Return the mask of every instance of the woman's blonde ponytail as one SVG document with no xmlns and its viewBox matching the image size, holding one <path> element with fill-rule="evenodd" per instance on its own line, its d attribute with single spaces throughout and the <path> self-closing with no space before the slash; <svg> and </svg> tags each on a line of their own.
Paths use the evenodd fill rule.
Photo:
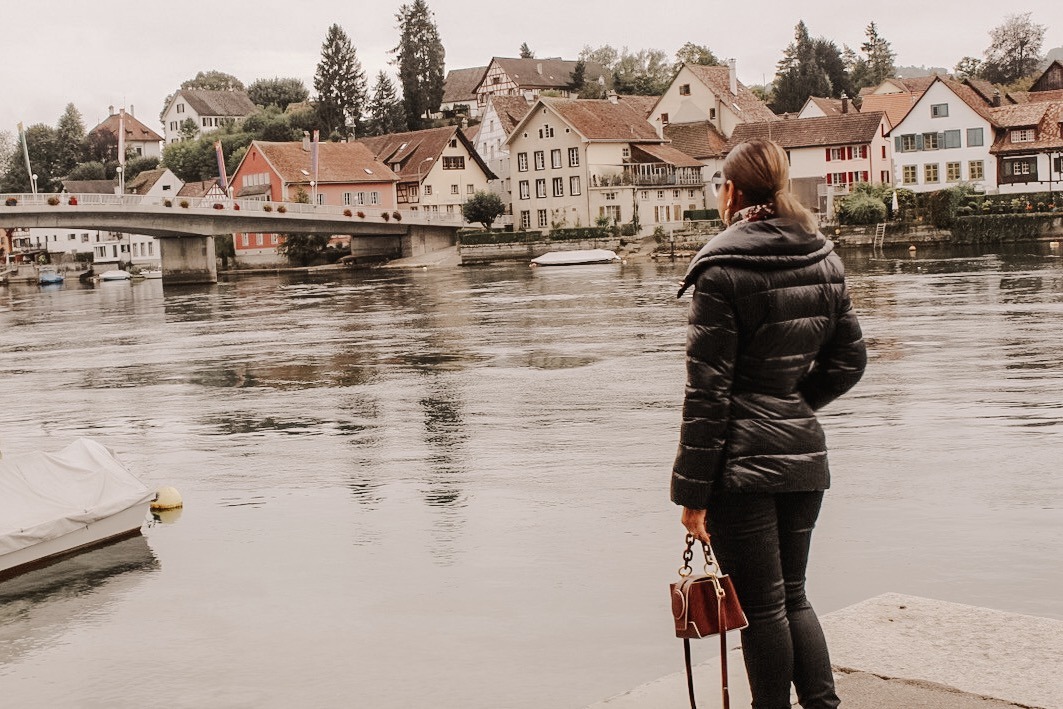
<svg viewBox="0 0 1063 709">
<path fill-rule="evenodd" d="M 789 188 L 789 166 L 785 150 L 775 142 L 761 139 L 755 139 L 738 144 L 732 149 L 723 165 L 723 175 L 743 194 L 744 206 L 774 202 L 776 216 L 791 220 L 805 231 L 816 232 L 818 228 L 816 217 L 794 197 Z"/>
</svg>

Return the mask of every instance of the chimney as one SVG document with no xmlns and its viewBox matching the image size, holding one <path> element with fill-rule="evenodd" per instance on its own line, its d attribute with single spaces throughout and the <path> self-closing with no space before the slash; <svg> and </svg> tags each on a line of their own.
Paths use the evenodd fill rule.
<svg viewBox="0 0 1063 709">
<path fill-rule="evenodd" d="M 130 104 L 129 109 L 128 111 L 130 116 L 134 116 L 135 115 L 134 108 L 135 108 L 133 104 Z"/>
<path fill-rule="evenodd" d="M 543 67 L 541 62 L 538 62 L 536 66 L 537 73 L 542 76 L 543 71 Z"/>
<path fill-rule="evenodd" d="M 992 103 L 993 107 L 1001 107 L 1001 95 L 999 90 L 994 90 L 993 98 L 992 99 Z"/>
<path fill-rule="evenodd" d="M 737 96 L 738 87 L 737 86 L 736 59 L 728 59 L 729 78 L 730 90 L 733 96 Z"/>
<path fill-rule="evenodd" d="M 618 94 L 614 90 L 610 89 L 606 94 L 606 97 L 609 102 L 613 104 L 618 104 Z"/>
<path fill-rule="evenodd" d="M 112 116 L 114 115 L 114 107 L 113 105 L 109 105 L 108 109 L 109 111 L 109 115 Z"/>
<path fill-rule="evenodd" d="M 849 98 L 846 93 L 843 92 L 841 96 L 841 113 L 846 115 L 849 111 Z"/>
<path fill-rule="evenodd" d="M 310 152 L 311 143 L 310 134 L 308 131 L 303 131 L 302 148 L 304 152 Z"/>
</svg>

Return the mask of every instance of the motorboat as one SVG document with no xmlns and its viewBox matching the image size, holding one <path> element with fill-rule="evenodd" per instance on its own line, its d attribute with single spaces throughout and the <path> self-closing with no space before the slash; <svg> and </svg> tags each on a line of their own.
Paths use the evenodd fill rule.
<svg viewBox="0 0 1063 709">
<path fill-rule="evenodd" d="M 41 285 L 46 285 L 59 284 L 63 283 L 65 279 L 64 275 L 53 267 L 41 267 L 38 277 L 38 283 Z"/>
<path fill-rule="evenodd" d="M 126 281 L 131 279 L 131 274 L 127 271 L 119 269 L 115 269 L 100 273 L 100 281 Z"/>
<path fill-rule="evenodd" d="M 143 270 L 140 273 L 144 278 L 149 279 L 162 279 L 163 274 L 161 269 L 149 269 Z"/>
<path fill-rule="evenodd" d="M 558 266 L 613 263 L 619 261 L 620 257 L 613 250 L 599 249 L 584 250 L 554 251 L 544 254 L 531 260 L 532 266 Z"/>
<path fill-rule="evenodd" d="M 90 439 L 78 439 L 57 453 L 38 452 L 0 458 L 0 579 L 52 562 L 76 552 L 139 534 L 148 514 L 150 504 L 155 495 L 104 446 Z"/>
</svg>

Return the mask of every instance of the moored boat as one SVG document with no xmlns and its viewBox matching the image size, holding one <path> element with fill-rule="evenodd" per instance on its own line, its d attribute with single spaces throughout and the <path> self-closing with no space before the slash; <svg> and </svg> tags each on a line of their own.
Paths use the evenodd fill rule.
<svg viewBox="0 0 1063 709">
<path fill-rule="evenodd" d="M 150 269 L 141 271 L 142 276 L 147 279 L 161 279 L 163 274 L 161 269 Z"/>
<path fill-rule="evenodd" d="M 620 257 L 613 250 L 599 249 L 584 250 L 558 251 L 549 252 L 531 260 L 531 264 L 537 266 L 554 266 L 577 265 L 611 263 L 619 261 Z"/>
<path fill-rule="evenodd" d="M 107 271 L 100 275 L 100 281 L 123 281 L 128 280 L 132 277 L 129 272 L 119 269 Z"/>
<path fill-rule="evenodd" d="M 65 278 L 63 274 L 58 271 L 53 267 L 44 267 L 40 269 L 38 277 L 38 284 L 43 285 L 60 284 L 64 282 Z"/>
</svg>

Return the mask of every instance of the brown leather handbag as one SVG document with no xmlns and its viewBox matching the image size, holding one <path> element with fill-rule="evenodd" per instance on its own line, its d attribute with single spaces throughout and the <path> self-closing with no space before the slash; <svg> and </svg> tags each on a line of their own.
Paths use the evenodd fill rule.
<svg viewBox="0 0 1063 709">
<path fill-rule="evenodd" d="M 744 629 L 748 624 L 729 576 L 723 573 L 710 545 L 702 543 L 705 560 L 704 574 L 694 575 L 690 563 L 693 557 L 694 535 L 686 534 L 686 549 L 683 555 L 684 564 L 679 570 L 680 581 L 670 584 L 672 612 L 677 636 L 683 639 L 688 690 L 691 709 L 696 709 L 692 672 L 689 640 L 720 635 L 723 709 L 729 709 L 726 631 Z"/>
</svg>

